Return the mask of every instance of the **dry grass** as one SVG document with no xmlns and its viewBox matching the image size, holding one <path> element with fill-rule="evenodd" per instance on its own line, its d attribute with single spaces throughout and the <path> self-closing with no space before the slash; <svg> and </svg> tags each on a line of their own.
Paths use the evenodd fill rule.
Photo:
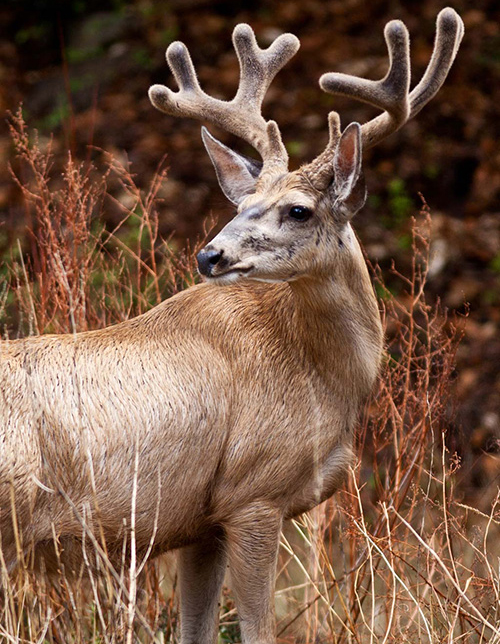
<svg viewBox="0 0 500 644">
<path fill-rule="evenodd" d="M 279 640 L 285 642 L 328 642 L 369 644 L 410 643 L 500 643 L 499 506 L 498 490 L 490 489 L 491 506 L 486 512 L 463 504 L 456 483 L 460 462 L 447 448 L 452 404 L 454 357 L 461 335 L 461 321 L 451 321 L 438 305 L 426 303 L 425 294 L 429 248 L 430 217 L 426 207 L 414 223 L 413 260 L 411 275 L 392 274 L 402 287 L 397 299 L 386 290 L 380 270 L 374 272 L 383 307 L 388 341 L 387 354 L 379 384 L 360 426 L 359 461 L 344 491 L 287 528 L 283 536 L 279 568 L 277 607 Z M 78 164 L 69 157 L 62 179 L 51 177 L 50 149 L 42 151 L 35 138 L 31 142 L 20 113 L 11 119 L 12 134 L 20 159 L 22 181 L 18 179 L 30 227 L 29 242 L 3 264 L 5 279 L 0 288 L 0 321 L 5 335 L 76 331 L 104 326 L 142 312 L 194 280 L 193 252 L 179 253 L 158 236 L 157 197 L 165 172 L 159 171 L 146 195 L 138 189 L 128 168 L 107 157 L 106 171 L 99 175 L 91 164 Z M 68 580 L 62 569 L 59 581 L 49 585 L 42 575 L 35 576 L 25 567 L 10 577 L 0 557 L 4 595 L 0 610 L 0 640 L 10 642 L 65 644 L 115 642 L 177 642 L 175 562 L 171 554 L 151 562 L 126 558 L 120 570 L 114 569 L 82 516 L 82 534 L 97 546 L 97 554 L 83 553 L 88 562 L 95 557 L 99 575 L 90 564 L 84 579 Z M 220 635 L 222 641 L 238 641 L 236 614 L 229 590 L 224 591 Z M 113 231 L 104 230 L 98 216 L 109 201 L 108 181 L 121 185 L 120 198 L 112 201 L 120 216 Z M 133 541 L 123 547 L 133 552 Z"/>
<path fill-rule="evenodd" d="M 16 320 L 16 327 L 10 330 L 10 336 L 72 332 L 103 327 L 140 314 L 174 293 L 194 283 L 196 272 L 194 256 L 197 249 L 180 251 L 168 240 L 160 239 L 158 233 L 158 195 L 167 171 L 162 167 L 153 178 L 146 195 L 138 188 L 128 166 L 120 163 L 110 155 L 100 151 L 101 168 L 97 169 L 94 164 L 74 161 L 69 153 L 62 174 L 53 173 L 50 141 L 43 150 L 36 133 L 29 135 L 20 110 L 10 121 L 10 129 L 17 155 L 18 172 L 11 174 L 22 193 L 26 219 L 29 233 L 23 247 L 18 243 L 8 264 L 8 283 L 0 291 L 0 325 Z M 106 230 L 99 217 L 105 209 L 112 210 L 116 224 L 112 230 Z M 107 187 L 111 182 L 120 198 L 112 196 Z"/>
</svg>

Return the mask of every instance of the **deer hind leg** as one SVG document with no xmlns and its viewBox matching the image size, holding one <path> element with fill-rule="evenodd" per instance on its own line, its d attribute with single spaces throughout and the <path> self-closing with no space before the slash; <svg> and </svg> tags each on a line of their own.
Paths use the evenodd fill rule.
<svg viewBox="0 0 500 644">
<path fill-rule="evenodd" d="M 224 535 L 222 531 L 212 532 L 200 542 L 181 548 L 178 559 L 181 615 L 181 644 L 214 644 L 217 638 L 219 618 L 219 601 L 226 568 L 227 559 Z"/>
<path fill-rule="evenodd" d="M 281 512 L 262 504 L 253 504 L 225 525 L 227 539 L 231 587 L 234 593 L 239 617 L 243 644 L 276 644 L 275 628 L 274 598 L 277 558 L 282 521 Z"/>
</svg>

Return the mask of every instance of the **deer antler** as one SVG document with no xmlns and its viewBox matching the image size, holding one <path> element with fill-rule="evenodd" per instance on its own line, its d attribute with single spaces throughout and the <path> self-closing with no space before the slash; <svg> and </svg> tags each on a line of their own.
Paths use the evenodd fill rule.
<svg viewBox="0 0 500 644">
<path fill-rule="evenodd" d="M 188 49 L 182 42 L 174 42 L 168 48 L 166 53 L 167 61 L 178 84 L 180 91 L 174 92 L 162 85 L 153 85 L 149 91 L 150 100 L 157 109 L 174 116 L 185 116 L 209 122 L 244 139 L 258 151 L 264 162 L 264 167 L 274 166 L 287 167 L 288 157 L 277 124 L 273 121 L 266 121 L 261 114 L 261 107 L 266 91 L 275 76 L 297 51 L 300 45 L 298 39 L 292 34 L 282 34 L 266 49 L 260 49 L 256 42 L 254 33 L 248 24 L 238 24 L 233 31 L 233 43 L 238 57 L 240 68 L 240 81 L 236 96 L 230 101 L 218 100 L 206 94 L 200 87 Z"/>
<path fill-rule="evenodd" d="M 384 34 L 388 49 L 390 65 L 388 73 L 382 80 L 372 81 L 341 73 L 325 73 L 320 79 L 320 85 L 323 90 L 332 94 L 352 97 L 381 109 L 385 112 L 361 126 L 363 149 L 370 148 L 398 129 L 407 121 L 415 116 L 427 102 L 432 99 L 444 83 L 458 50 L 464 31 L 463 23 L 460 16 L 450 7 L 444 9 L 438 14 L 435 43 L 431 59 L 421 81 L 409 94 L 410 72 L 409 38 L 406 26 L 399 20 L 390 21 L 385 27 Z M 328 174 L 331 178 L 331 171 L 322 168 L 331 161 L 340 129 L 330 127 L 330 140 L 325 152 L 308 166 L 307 171 L 315 181 L 321 183 L 322 176 Z"/>
</svg>

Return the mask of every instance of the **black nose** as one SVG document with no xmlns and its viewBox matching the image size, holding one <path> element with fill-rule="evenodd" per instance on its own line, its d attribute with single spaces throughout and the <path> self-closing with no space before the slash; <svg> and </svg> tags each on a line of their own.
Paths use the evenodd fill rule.
<svg viewBox="0 0 500 644">
<path fill-rule="evenodd" d="M 222 257 L 223 252 L 212 249 L 207 248 L 199 252 L 197 256 L 198 269 L 201 274 L 205 276 L 210 276 L 213 268 L 220 260 Z"/>
</svg>

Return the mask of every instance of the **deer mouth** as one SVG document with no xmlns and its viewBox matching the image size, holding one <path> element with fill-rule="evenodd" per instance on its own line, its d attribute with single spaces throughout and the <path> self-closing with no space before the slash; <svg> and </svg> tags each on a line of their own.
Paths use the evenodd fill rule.
<svg viewBox="0 0 500 644">
<path fill-rule="evenodd" d="M 226 270 L 220 272 L 214 273 L 208 276 L 208 280 L 214 282 L 219 281 L 219 279 L 221 283 L 228 283 L 236 281 L 240 276 L 244 276 L 254 269 L 254 265 L 248 266 L 235 266 L 231 267 Z"/>
</svg>

